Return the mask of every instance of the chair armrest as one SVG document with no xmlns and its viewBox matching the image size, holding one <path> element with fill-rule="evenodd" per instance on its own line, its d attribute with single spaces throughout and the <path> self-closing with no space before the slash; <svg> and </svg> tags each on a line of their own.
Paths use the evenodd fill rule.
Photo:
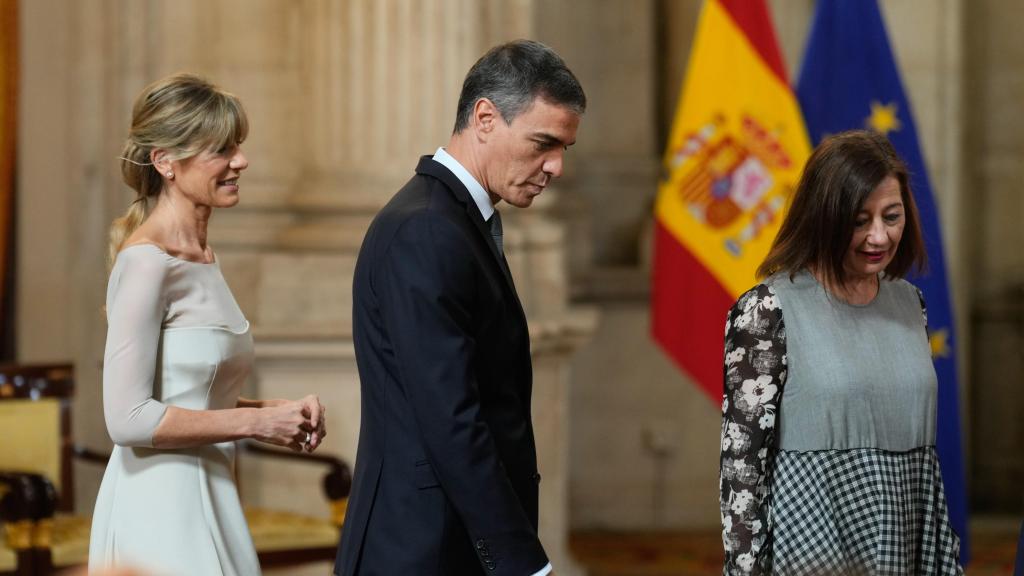
<svg viewBox="0 0 1024 576">
<path fill-rule="evenodd" d="M 76 444 L 72 446 L 72 455 L 76 458 L 92 464 L 96 464 L 106 466 L 110 457 L 110 453 L 102 452 L 90 449 L 80 445 Z"/>
<path fill-rule="evenodd" d="M 302 463 L 324 466 L 330 470 L 323 476 L 322 485 L 326 498 L 332 503 L 332 521 L 338 526 L 342 525 L 344 518 L 347 499 L 350 494 L 352 485 L 352 476 L 351 469 L 347 463 L 341 459 L 333 456 L 289 451 L 271 448 L 249 441 L 239 442 L 239 447 L 247 453 L 259 456 Z"/>
</svg>

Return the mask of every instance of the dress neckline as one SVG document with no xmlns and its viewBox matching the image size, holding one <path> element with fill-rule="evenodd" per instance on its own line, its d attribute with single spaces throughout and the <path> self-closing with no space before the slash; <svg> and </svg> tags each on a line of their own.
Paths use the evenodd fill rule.
<svg viewBox="0 0 1024 576">
<path fill-rule="evenodd" d="M 884 279 L 880 274 L 878 278 L 878 288 L 873 298 L 868 302 L 861 304 L 857 304 L 849 302 L 841 298 L 837 295 L 826 288 L 811 271 L 805 268 L 797 276 L 805 276 L 825 293 L 826 297 L 831 301 L 856 309 L 864 309 L 869 308 L 878 302 L 883 290 Z"/>
<path fill-rule="evenodd" d="M 149 247 L 171 259 L 176 261 L 199 266 L 213 266 L 219 263 L 215 253 L 213 262 L 201 262 L 178 257 L 171 254 L 156 244 L 152 243 L 139 243 L 127 246 L 122 249 L 121 252 L 138 247 Z"/>
</svg>

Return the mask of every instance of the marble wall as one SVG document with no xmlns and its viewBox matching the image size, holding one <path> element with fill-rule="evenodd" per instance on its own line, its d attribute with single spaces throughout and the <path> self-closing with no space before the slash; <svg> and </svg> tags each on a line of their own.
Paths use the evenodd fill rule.
<svg viewBox="0 0 1024 576">
<path fill-rule="evenodd" d="M 963 238 L 969 258 L 963 270 L 973 286 L 967 308 L 974 344 L 970 375 L 972 385 L 969 397 L 973 422 L 969 444 L 972 457 L 972 490 L 975 508 L 1010 513 L 1018 518 L 1024 510 L 1024 498 L 1020 489 L 1024 480 L 1024 404 L 1016 400 L 1024 375 L 1024 264 L 1019 247 L 1024 243 L 1024 228 L 1019 224 L 1024 208 L 1021 186 L 1024 179 L 1024 45 L 1020 40 L 1018 25 L 1024 17 L 1024 4 L 986 0 L 970 3 L 970 9 L 965 11 L 966 49 L 964 117 L 964 187 L 965 229 L 972 232 Z"/>
<path fill-rule="evenodd" d="M 417 158 L 447 141 L 463 74 L 488 45 L 524 35 L 549 43 L 564 56 L 586 87 L 590 104 L 561 181 L 530 211 L 505 211 L 507 251 L 530 316 L 538 378 L 535 411 L 542 452 L 545 538 L 562 555 L 567 528 L 643 529 L 710 527 L 717 523 L 718 409 L 680 374 L 648 337 L 649 221 L 664 144 L 679 93 L 700 0 L 93 0 L 31 0 L 22 6 L 23 92 L 19 138 L 18 347 L 22 361 L 74 359 L 80 383 L 74 410 L 76 438 L 98 447 L 107 445 L 100 404 L 106 226 L 132 198 L 118 178 L 116 159 L 134 95 L 149 81 L 182 68 L 202 73 L 241 95 L 253 120 L 241 206 L 215 215 L 212 238 L 238 299 L 255 326 L 259 368 L 250 393 L 295 396 L 315 389 L 330 407 L 333 426 L 328 450 L 352 459 L 358 427 L 358 391 L 349 328 L 350 279 L 355 250 L 374 211 L 408 178 Z M 1019 409 L 1004 399 L 1023 374 L 1019 297 L 1023 264 L 1017 246 L 1022 145 L 1019 108 L 1024 59 L 1012 27 L 1022 9 L 1012 0 L 936 0 L 882 1 L 883 12 L 918 124 L 923 151 L 939 203 L 959 320 L 966 422 L 970 425 L 975 488 L 1001 497 L 990 506 L 1004 507 L 1024 476 L 1018 455 L 1024 443 Z M 246 498 L 312 510 L 318 507 L 315 480 L 307 492 L 285 489 L 307 479 L 308 471 L 272 471 L 246 461 Z M 795 76 L 814 5 L 813 0 L 769 1 L 788 71 Z M 75 490 L 83 510 L 91 507 L 100 471 L 79 465 Z"/>
<path fill-rule="evenodd" d="M 248 108 L 252 129 L 244 148 L 251 162 L 242 179 L 243 201 L 237 209 L 217 212 L 211 224 L 211 240 L 233 292 L 253 326 L 258 366 L 247 391 L 248 396 L 296 398 L 311 392 L 320 394 L 331 416 L 330 442 L 323 449 L 353 462 L 359 426 L 359 389 L 351 339 L 351 279 L 357 250 L 371 217 L 410 176 L 418 158 L 448 141 L 463 75 L 488 47 L 511 38 L 535 36 L 537 21 L 532 0 L 382 0 L 86 1 L 29 3 L 24 11 L 26 70 L 21 149 L 20 223 L 19 350 L 22 361 L 74 358 L 79 387 L 74 409 L 74 438 L 95 447 L 109 446 L 102 421 L 101 386 L 105 232 L 109 221 L 126 207 L 132 195 L 117 179 L 118 149 L 126 131 L 133 97 L 147 82 L 182 69 L 202 74 L 239 95 Z M 570 306 L 563 226 L 548 200 L 525 212 L 505 210 L 506 252 L 529 318 L 536 366 L 534 413 L 543 486 L 540 537 L 561 575 L 577 572 L 568 552 L 569 358 L 594 328 L 594 313 Z M 249 459 L 242 462 L 244 501 L 327 516 L 316 475 Z M 75 490 L 81 510 L 90 510 L 101 471 L 86 468 L 79 472 Z"/>
</svg>

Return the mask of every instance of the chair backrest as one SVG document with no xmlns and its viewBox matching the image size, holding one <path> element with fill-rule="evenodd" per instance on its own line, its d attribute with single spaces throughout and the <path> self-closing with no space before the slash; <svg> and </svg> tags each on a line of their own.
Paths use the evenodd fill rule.
<svg viewBox="0 0 1024 576">
<path fill-rule="evenodd" d="M 73 367 L 69 364 L 26 365 L 0 364 L 0 438 L 4 439 L 0 444 L 0 470 L 38 473 L 48 478 L 56 486 L 60 497 L 59 510 L 71 510 L 73 506 L 72 468 L 71 464 L 72 452 L 70 417 L 70 401 L 74 392 Z"/>
</svg>

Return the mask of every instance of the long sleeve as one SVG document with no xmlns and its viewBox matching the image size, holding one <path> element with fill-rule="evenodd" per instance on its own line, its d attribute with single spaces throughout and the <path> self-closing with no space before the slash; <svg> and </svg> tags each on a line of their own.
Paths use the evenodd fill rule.
<svg viewBox="0 0 1024 576">
<path fill-rule="evenodd" d="M 462 233 L 446 220 L 426 213 L 410 218 L 394 238 L 380 265 L 381 272 L 373 289 L 380 295 L 382 319 L 391 337 L 404 391 L 407 395 L 429 459 L 439 481 L 477 549 L 487 551 L 488 557 L 480 560 L 494 575 L 523 576 L 543 569 L 549 560 L 502 464 L 490 426 L 481 413 L 481 390 L 473 369 L 479 353 L 475 325 L 481 279 L 473 265 L 474 258 Z"/>
<path fill-rule="evenodd" d="M 770 574 L 771 518 L 769 507 L 769 485 L 774 453 L 776 417 L 786 378 L 786 341 L 782 314 L 777 297 L 769 285 L 760 284 L 741 296 L 728 313 L 725 341 L 723 415 L 721 438 L 720 503 L 725 553 L 724 575 Z"/>
<path fill-rule="evenodd" d="M 108 330 L 104 358 L 103 383 L 104 414 L 109 435 L 115 444 L 126 446 L 151 447 L 154 432 L 166 410 L 166 406 L 154 398 L 154 384 L 156 375 L 159 343 L 165 307 L 163 288 L 167 268 L 160 256 L 143 250 L 129 250 L 120 253 L 109 282 L 107 300 Z"/>
</svg>

